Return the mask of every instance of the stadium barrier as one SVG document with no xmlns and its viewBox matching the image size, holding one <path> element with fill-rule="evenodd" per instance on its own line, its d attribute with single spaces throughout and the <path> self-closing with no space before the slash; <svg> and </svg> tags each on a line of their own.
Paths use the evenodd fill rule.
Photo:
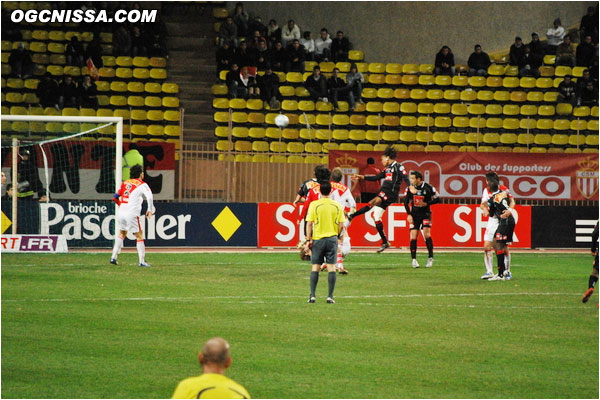
<svg viewBox="0 0 600 400">
<path fill-rule="evenodd" d="M 532 245 L 536 248 L 591 248 L 591 237 L 594 226 L 598 221 L 599 211 L 597 207 L 533 207 L 532 212 Z"/>
</svg>

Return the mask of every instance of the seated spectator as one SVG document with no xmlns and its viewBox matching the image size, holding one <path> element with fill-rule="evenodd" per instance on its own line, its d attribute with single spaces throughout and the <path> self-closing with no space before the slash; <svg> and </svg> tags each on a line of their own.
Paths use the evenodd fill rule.
<svg viewBox="0 0 600 400">
<path fill-rule="evenodd" d="M 259 45 L 260 41 L 265 41 L 265 38 L 261 36 L 261 34 L 259 30 L 254 30 L 252 36 L 248 37 L 247 44 L 248 42 L 248 47 L 255 49 L 257 49 Z"/>
<path fill-rule="evenodd" d="M 593 86 L 595 84 L 592 78 L 591 79 L 590 71 L 591 70 L 587 69 L 583 71 L 582 77 L 577 80 L 576 85 L 576 91 L 578 96 L 581 94 L 587 85 L 588 82 L 592 82 Z"/>
<path fill-rule="evenodd" d="M 228 84 L 229 92 L 231 98 L 240 98 L 238 97 L 246 98 L 260 94 L 260 92 L 256 84 L 256 79 L 248 74 L 248 69 L 245 65 L 240 69 L 237 68 L 237 64 L 233 64 L 231 71 L 227 75 L 226 80 Z"/>
<path fill-rule="evenodd" d="M 269 64 L 267 65 L 264 76 L 258 76 L 258 84 L 260 91 L 261 99 L 269 104 L 270 109 L 278 109 L 283 98 L 279 91 L 279 77 L 273 71 Z"/>
<path fill-rule="evenodd" d="M 36 94 L 40 101 L 40 105 L 43 107 L 54 107 L 58 109 L 58 102 L 59 98 L 58 87 L 59 89 L 58 83 L 54 80 L 49 72 L 46 72 L 43 77 L 40 81 L 38 85 L 36 90 Z"/>
<path fill-rule="evenodd" d="M 260 70 L 265 70 L 268 64 L 270 67 L 269 60 L 269 51 L 265 40 L 263 40 L 259 42 L 258 47 L 256 50 L 257 63 L 256 67 Z"/>
<path fill-rule="evenodd" d="M 225 42 L 229 43 L 230 47 L 234 48 L 238 48 L 238 31 L 237 25 L 233 22 L 233 18 L 230 16 L 226 18 L 226 22 L 221 25 L 218 35 L 219 39 L 219 46 L 222 47 Z"/>
<path fill-rule="evenodd" d="M 306 80 L 304 84 L 306 89 L 310 92 L 310 98 L 314 101 L 322 101 L 328 104 L 327 91 L 327 85 L 326 78 L 321 73 L 320 67 L 318 65 L 313 68 L 313 73 Z"/>
<path fill-rule="evenodd" d="M 132 53 L 132 57 L 143 56 L 147 56 L 146 39 L 142 34 L 138 26 L 133 26 L 131 33 Z"/>
<path fill-rule="evenodd" d="M 525 46 L 524 48 L 525 52 L 518 62 L 519 74 L 520 77 L 531 76 L 536 78 L 540 76 L 539 67 L 543 64 L 543 59 L 540 55 L 532 53 L 529 47 Z"/>
<path fill-rule="evenodd" d="M 223 46 L 218 48 L 216 53 L 217 71 L 217 76 L 219 76 L 221 71 L 225 70 L 229 70 L 235 56 L 233 49 L 231 49 L 228 42 L 224 42 Z"/>
<path fill-rule="evenodd" d="M 440 50 L 436 55 L 435 62 L 435 75 L 447 75 L 454 76 L 455 72 L 455 65 L 454 58 L 453 54 L 448 46 L 443 46 Z"/>
<path fill-rule="evenodd" d="M 72 80 L 72 77 L 66 74 L 59 86 L 59 106 L 61 109 L 65 107 L 77 107 L 77 102 L 78 92 L 77 88 L 75 84 Z"/>
<path fill-rule="evenodd" d="M 273 48 L 269 52 L 269 62 L 271 66 L 274 71 L 284 71 L 285 67 L 286 60 L 286 53 L 283 47 L 281 42 L 276 42 Z"/>
<path fill-rule="evenodd" d="M 245 41 L 241 41 L 239 48 L 235 52 L 235 61 L 240 67 L 247 66 L 256 66 L 257 58 L 255 49 L 249 49 Z"/>
<path fill-rule="evenodd" d="M 358 103 L 363 104 L 362 97 L 362 84 L 364 81 L 364 77 L 362 73 L 358 71 L 356 63 L 352 63 L 349 71 L 346 76 L 347 83 L 348 87 L 352 93 L 354 98 Z"/>
<path fill-rule="evenodd" d="M 596 49 L 592 41 L 591 35 L 585 35 L 583 42 L 578 45 L 576 51 L 576 66 L 592 67 L 594 59 L 597 59 Z"/>
<path fill-rule="evenodd" d="M 246 36 L 248 29 L 249 18 L 248 14 L 244 9 L 243 2 L 237 2 L 232 17 L 233 17 L 233 21 L 237 27 L 237 31 L 239 36 Z"/>
<path fill-rule="evenodd" d="M 525 52 L 525 47 L 520 36 L 515 37 L 515 42 L 511 45 L 509 53 L 509 64 L 512 66 L 519 66 L 519 61 L 523 56 Z"/>
<path fill-rule="evenodd" d="M 594 85 L 594 84 L 591 80 L 587 82 L 585 87 L 579 95 L 577 104 L 581 106 L 585 106 L 592 107 L 598 105 L 598 89 Z"/>
<path fill-rule="evenodd" d="M 91 59 L 94 64 L 95 68 L 103 68 L 102 51 L 103 51 L 101 46 L 100 41 L 99 35 L 96 35 L 88 45 L 85 51 L 85 59 Z"/>
<path fill-rule="evenodd" d="M 6 191 L 5 193 L 1 198 L 2 201 L 12 202 L 13 192 L 12 184 L 8 184 L 7 186 L 6 184 Z"/>
<path fill-rule="evenodd" d="M 330 96 L 333 104 L 334 110 L 338 110 L 338 100 L 347 98 L 348 100 L 350 110 L 354 110 L 355 104 L 354 96 L 353 92 L 342 78 L 339 77 L 339 68 L 334 68 L 332 76 L 328 79 L 327 83 Z"/>
<path fill-rule="evenodd" d="M 566 35 L 562 43 L 557 47 L 556 60 L 555 65 L 564 65 L 572 67 L 576 66 L 575 65 L 575 49 L 571 42 L 571 39 L 569 35 Z"/>
<path fill-rule="evenodd" d="M 287 25 L 282 29 L 281 34 L 281 40 L 284 47 L 289 46 L 293 41 L 295 39 L 299 40 L 301 38 L 300 29 L 295 23 L 295 21 L 290 19 Z"/>
<path fill-rule="evenodd" d="M 528 45 L 531 51 L 531 53 L 536 55 L 543 59 L 544 55 L 546 54 L 545 52 L 545 48 L 542 42 L 540 41 L 539 36 L 537 33 L 533 32 L 531 35 L 532 39 L 530 43 Z"/>
<path fill-rule="evenodd" d="M 331 48 L 332 41 L 330 37 L 326 28 L 322 28 L 320 32 L 320 36 L 315 41 L 315 61 L 319 62 L 324 61 L 329 61 L 331 58 L 331 52 L 330 48 Z"/>
<path fill-rule="evenodd" d="M 575 105 L 577 99 L 576 96 L 576 85 L 572 80 L 570 75 L 566 75 L 563 81 L 559 84 L 558 89 L 559 94 L 558 95 L 558 103 L 569 103 Z"/>
<path fill-rule="evenodd" d="M 330 46 L 331 51 L 331 55 L 334 62 L 346 62 L 348 59 L 348 55 L 350 48 L 350 43 L 348 39 L 344 37 L 343 31 L 337 31 L 336 38 L 332 40 L 331 47 Z"/>
<path fill-rule="evenodd" d="M 557 47 L 562 43 L 565 35 L 565 30 L 562 26 L 560 18 L 556 18 L 553 23 L 553 28 L 549 28 L 546 34 L 547 38 L 547 42 L 546 53 L 552 55 L 556 54 Z"/>
<path fill-rule="evenodd" d="M 80 67 L 84 65 L 84 50 L 82 45 L 79 41 L 77 36 L 73 36 L 70 41 L 65 48 L 65 56 L 67 65 Z"/>
<path fill-rule="evenodd" d="M 168 58 L 168 52 L 164 37 L 159 34 L 159 32 L 153 31 L 147 36 L 146 42 L 147 56 L 150 57 L 161 57 Z"/>
<path fill-rule="evenodd" d="M 253 18 L 250 18 L 248 25 L 248 30 L 251 32 L 259 31 L 261 37 L 266 38 L 267 36 L 267 27 L 263 24 L 261 16 L 257 16 Z"/>
<path fill-rule="evenodd" d="M 268 48 L 270 49 L 274 47 L 276 43 L 281 41 L 281 29 L 277 24 L 276 20 L 272 19 L 269 22 L 267 29 Z"/>
<path fill-rule="evenodd" d="M 303 73 L 305 68 L 305 53 L 304 48 L 297 39 L 294 39 L 292 43 L 286 51 L 287 55 L 286 72 L 294 71 Z"/>
<path fill-rule="evenodd" d="M 303 33 L 303 37 L 304 38 L 300 39 L 300 44 L 304 47 L 305 53 L 305 59 L 308 61 L 313 61 L 314 59 L 315 47 L 315 43 L 313 39 L 311 37 L 311 33 L 310 31 L 306 31 Z"/>
<path fill-rule="evenodd" d="M 98 92 L 95 84 L 89 75 L 85 75 L 82 80 L 78 87 L 78 101 L 80 107 L 98 109 L 98 101 L 97 96 Z"/>
<path fill-rule="evenodd" d="M 115 56 L 130 56 L 132 43 L 130 34 L 122 24 L 116 31 L 113 36 L 113 50 Z"/>
<path fill-rule="evenodd" d="M 17 77 L 25 79 L 33 74 L 34 68 L 34 64 L 29 50 L 26 50 L 23 43 L 19 43 L 16 49 L 13 49 L 10 54 L 8 62 L 11 67 L 11 71 L 12 75 Z"/>
<path fill-rule="evenodd" d="M 597 8 L 592 7 L 588 7 L 587 14 L 582 17 L 580 24 L 580 38 L 584 38 L 589 35 L 596 43 L 598 40 L 598 19 Z"/>
<path fill-rule="evenodd" d="M 489 55 L 482 51 L 481 45 L 477 44 L 474 48 L 474 52 L 470 56 L 468 60 L 469 72 L 469 76 L 475 76 L 473 75 L 482 76 L 486 76 L 488 67 L 491 65 L 491 61 Z"/>
</svg>

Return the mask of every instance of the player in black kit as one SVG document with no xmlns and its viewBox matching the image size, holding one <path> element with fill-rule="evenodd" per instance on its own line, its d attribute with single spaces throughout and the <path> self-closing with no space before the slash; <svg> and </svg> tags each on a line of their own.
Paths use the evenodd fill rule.
<svg viewBox="0 0 600 400">
<path fill-rule="evenodd" d="M 361 175 L 353 174 L 352 179 L 357 180 L 378 181 L 384 179 L 379 192 L 368 204 L 348 217 L 350 221 L 354 218 L 371 210 L 375 206 L 373 216 L 377 230 L 382 240 L 382 246 L 376 251 L 380 253 L 391 246 L 390 245 L 384 232 L 383 225 L 381 218 L 386 208 L 391 204 L 397 202 L 400 188 L 404 181 L 408 187 L 409 183 L 404 167 L 396 161 L 397 151 L 392 147 L 387 147 L 381 157 L 382 164 L 385 168 L 378 175 Z"/>
<path fill-rule="evenodd" d="M 439 194 L 433 186 L 423 181 L 423 174 L 419 171 L 410 171 L 410 181 L 411 185 L 405 190 L 404 203 L 405 209 L 408 214 L 407 221 L 409 222 L 410 234 L 410 248 L 413 268 L 420 268 L 416 258 L 417 248 L 417 239 L 419 230 L 422 230 L 425 241 L 428 251 L 428 260 L 426 265 L 427 269 L 433 266 L 433 242 L 431 236 L 431 211 L 430 206 L 440 202 Z"/>
<path fill-rule="evenodd" d="M 594 257 L 594 260 L 592 273 L 589 278 L 588 287 L 582 298 L 582 302 L 586 303 L 594 292 L 594 289 L 599 277 L 599 259 L 598 250 L 599 228 L 598 221 L 593 231 L 592 236 L 591 252 Z"/>
<path fill-rule="evenodd" d="M 488 181 L 491 193 L 488 203 L 490 215 L 494 215 L 499 219 L 499 224 L 493 239 L 493 245 L 496 252 L 498 264 L 498 274 L 488 279 L 488 281 L 497 280 L 504 280 L 505 269 L 505 255 L 507 244 L 512 242 L 515 225 L 515 220 L 512 214 L 506 218 L 502 216 L 503 212 L 510 208 L 509 205 L 510 198 L 508 193 L 499 189 L 499 184 L 498 180 L 493 179 Z"/>
</svg>

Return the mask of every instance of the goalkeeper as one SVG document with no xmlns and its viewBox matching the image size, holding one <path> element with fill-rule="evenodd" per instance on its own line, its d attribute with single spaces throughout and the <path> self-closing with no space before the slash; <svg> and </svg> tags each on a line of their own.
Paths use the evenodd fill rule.
<svg viewBox="0 0 600 400">
<path fill-rule="evenodd" d="M 128 232 L 135 234 L 140 267 L 148 267 L 152 266 L 145 261 L 145 246 L 139 218 L 144 197 L 148 203 L 148 208 L 145 214 L 147 218 L 153 215 L 155 211 L 152 192 L 147 184 L 143 181 L 144 173 L 141 165 L 135 165 L 130 168 L 129 179 L 123 182 L 120 189 L 112 198 L 119 206 L 117 214 L 117 225 L 120 232 L 115 239 L 115 243 L 110 261 L 111 264 L 118 265 L 117 258 L 123 245 L 123 242 Z"/>
</svg>

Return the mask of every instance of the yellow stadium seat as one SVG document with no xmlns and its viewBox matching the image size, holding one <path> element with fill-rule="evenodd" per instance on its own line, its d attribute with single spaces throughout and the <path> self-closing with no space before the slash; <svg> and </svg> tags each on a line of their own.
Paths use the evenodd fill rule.
<svg viewBox="0 0 600 400">
<path fill-rule="evenodd" d="M 402 81 L 401 81 L 403 85 L 417 85 L 418 83 L 418 76 L 414 75 L 408 75 L 408 74 L 402 76 Z"/>
<path fill-rule="evenodd" d="M 149 66 L 155 68 L 164 68 L 167 66 L 167 62 L 165 58 L 161 57 L 151 57 L 149 60 Z"/>
<path fill-rule="evenodd" d="M 369 63 L 368 70 L 369 73 L 376 74 L 381 74 L 385 73 L 386 65 L 383 63 Z"/>
<path fill-rule="evenodd" d="M 477 97 L 478 94 L 479 93 L 470 89 L 467 89 L 460 92 L 460 100 L 463 102 L 469 103 L 475 101 Z M 482 92 L 486 92 L 484 91 L 479 91 Z"/>
<path fill-rule="evenodd" d="M 432 114 L 434 111 L 434 105 L 431 103 L 419 103 L 418 107 L 417 108 L 417 112 L 420 114 Z"/>
<path fill-rule="evenodd" d="M 344 141 L 349 140 L 349 131 L 346 129 L 334 129 L 331 133 L 332 140 L 333 139 L 339 141 Z"/>
<path fill-rule="evenodd" d="M 440 143 L 445 143 L 449 141 L 449 134 L 448 132 L 440 131 L 435 131 L 437 132 L 433 132 L 432 139 L 433 142 Z"/>
<path fill-rule="evenodd" d="M 401 74 L 402 72 L 403 67 L 401 64 L 395 63 L 387 63 L 386 66 L 385 72 L 388 74 Z"/>
<path fill-rule="evenodd" d="M 467 106 L 464 104 L 453 104 L 451 108 L 451 113 L 454 115 L 462 116 L 467 114 L 468 113 L 467 109 L 468 110 Z"/>
<path fill-rule="evenodd" d="M 514 91 L 510 92 L 510 101 L 514 103 L 524 102 L 526 101 L 527 93 L 523 91 Z"/>
<path fill-rule="evenodd" d="M 426 96 L 428 100 L 442 100 L 444 92 L 442 90 L 438 89 L 430 89 L 428 90 L 427 91 L 427 96 Z"/>
<path fill-rule="evenodd" d="M 502 128 L 506 130 L 515 130 L 519 129 L 520 125 L 520 120 L 516 118 L 505 118 L 502 124 Z"/>
<path fill-rule="evenodd" d="M 324 126 L 328 126 L 332 124 L 332 119 L 331 115 L 327 114 L 318 114 L 316 118 L 316 124 L 319 125 Z"/>
<path fill-rule="evenodd" d="M 396 113 L 400 112 L 400 104 L 396 102 L 384 102 L 382 108 L 384 113 Z"/>
<path fill-rule="evenodd" d="M 547 77 L 541 77 L 536 79 L 536 88 L 544 89 L 548 89 L 553 87 L 553 83 L 554 84 L 552 79 Z"/>
<path fill-rule="evenodd" d="M 468 114 L 475 115 L 481 115 L 485 114 L 485 105 L 478 103 L 473 103 L 468 105 L 467 110 Z"/>
<path fill-rule="evenodd" d="M 480 90 L 476 92 L 478 102 L 479 101 L 493 101 L 494 99 L 494 92 L 487 90 Z"/>
<path fill-rule="evenodd" d="M 339 140 L 348 140 L 356 142 L 366 141 L 366 131 L 362 129 L 353 129 L 349 131 L 348 130 L 348 134 L 347 139 L 336 139 Z M 336 135 L 334 130 L 333 136 L 336 138 Z"/>
<path fill-rule="evenodd" d="M 553 77 L 554 75 L 554 67 L 552 66 L 541 66 L 539 69 L 541 78 L 542 77 Z"/>
<path fill-rule="evenodd" d="M 151 68 L 150 71 L 149 75 L 151 79 L 159 80 L 163 80 L 167 78 L 167 73 L 166 69 L 162 68 Z"/>
<path fill-rule="evenodd" d="M 237 151 L 244 152 L 251 151 L 252 147 L 252 142 L 244 140 L 236 140 L 234 144 L 234 150 Z"/>
<path fill-rule="evenodd" d="M 6 86 L 8 86 L 10 88 L 16 89 L 20 89 L 24 88 L 24 83 L 23 79 L 17 78 L 8 78 L 6 81 Z"/>
<path fill-rule="evenodd" d="M 356 61 L 362 61 L 364 58 L 364 54 L 362 51 L 358 50 L 350 50 L 348 54 L 348 56 L 349 60 Z"/>
<path fill-rule="evenodd" d="M 595 120 L 589 120 L 587 123 L 587 129 L 591 131 L 598 131 L 599 129 L 599 124 L 597 119 L 593 119 Z"/>
<path fill-rule="evenodd" d="M 487 119 L 482 117 L 479 115 L 475 117 L 471 117 L 469 120 L 469 127 L 473 129 L 477 129 L 481 130 L 487 127 Z"/>
<path fill-rule="evenodd" d="M 506 68 L 504 65 L 492 64 L 488 67 L 488 75 L 496 76 L 500 76 L 504 75 L 505 69 Z"/>
<path fill-rule="evenodd" d="M 509 77 L 505 77 L 502 81 L 502 87 L 507 88 L 511 89 L 519 87 L 520 83 L 520 82 L 519 78 L 512 76 L 507 76 Z"/>
<path fill-rule="evenodd" d="M 578 117 L 587 117 L 591 115 L 591 111 L 589 107 L 585 106 L 577 106 L 573 111 L 573 116 Z M 561 106 L 561 104 L 557 105 L 560 106 Z"/>
<path fill-rule="evenodd" d="M 434 104 L 433 113 L 436 114 L 449 114 L 451 110 L 451 105 L 448 103 L 442 103 L 438 102 Z"/>
<path fill-rule="evenodd" d="M 433 64 L 420 64 L 419 67 L 418 72 L 421 74 L 429 74 L 429 75 L 433 74 L 435 68 Z"/>
<path fill-rule="evenodd" d="M 502 109 L 503 116 L 504 115 L 511 116 L 518 115 L 520 112 L 520 107 L 516 104 L 505 104 Z"/>
<path fill-rule="evenodd" d="M 381 116 L 379 115 L 370 115 L 366 117 L 366 125 L 371 126 L 381 126 L 383 122 L 383 120 Z"/>
<path fill-rule="evenodd" d="M 485 133 L 483 136 L 482 141 L 483 143 L 490 144 L 498 144 L 500 141 L 500 135 L 497 133 Z"/>
<path fill-rule="evenodd" d="M 397 131 L 395 130 L 391 130 L 389 131 L 385 131 L 381 132 L 381 140 L 382 140 L 390 142 L 395 142 L 399 140 L 399 135 L 401 134 Z"/>
<path fill-rule="evenodd" d="M 394 90 L 394 98 L 402 100 L 411 98 L 410 97 L 410 90 L 406 88 L 399 88 Z"/>
<path fill-rule="evenodd" d="M 571 67 L 560 65 L 562 66 L 556 66 L 554 74 L 554 76 L 559 77 L 563 77 L 567 75 L 571 75 L 572 74 L 572 70 Z"/>
<path fill-rule="evenodd" d="M 172 108 L 178 108 L 179 106 L 179 99 L 176 97 L 171 97 L 167 96 L 162 98 L 162 105 L 163 107 Z"/>
<path fill-rule="evenodd" d="M 416 141 L 424 143 L 428 143 L 431 141 L 432 141 L 433 134 L 430 132 L 424 131 L 420 131 L 418 132 L 417 132 L 415 137 Z"/>
<path fill-rule="evenodd" d="M 444 100 L 452 101 L 461 99 L 460 98 L 461 92 L 455 89 L 446 89 L 448 90 L 444 90 Z"/>
<path fill-rule="evenodd" d="M 413 114 L 417 112 L 418 107 L 416 103 L 410 102 L 402 102 L 400 105 L 400 112 L 403 114 Z"/>
<path fill-rule="evenodd" d="M 448 141 L 451 143 L 458 144 L 462 144 L 466 142 L 466 136 L 464 132 L 451 132 L 449 136 Z"/>
<path fill-rule="evenodd" d="M 437 77 L 432 76 L 434 75 L 420 75 L 418 78 L 418 84 L 422 86 L 430 86 L 436 84 L 436 79 Z"/>
<path fill-rule="evenodd" d="M 402 73 L 407 74 L 418 74 L 419 72 L 419 68 L 420 68 L 418 64 L 404 64 L 402 67 Z"/>
<path fill-rule="evenodd" d="M 132 62 L 132 58 L 128 56 L 117 56 L 115 60 L 117 66 L 122 67 L 130 67 L 133 65 Z"/>
<path fill-rule="evenodd" d="M 470 119 L 467 117 L 461 116 L 457 116 L 452 119 L 452 126 L 455 128 L 459 129 L 463 129 L 469 127 Z"/>
<path fill-rule="evenodd" d="M 415 127 L 417 124 L 417 119 L 415 116 L 411 116 L 403 115 L 400 119 L 400 125 L 403 127 Z"/>
<path fill-rule="evenodd" d="M 594 106 L 591 108 L 590 115 L 594 117 L 599 117 L 599 108 L 598 106 Z"/>
<path fill-rule="evenodd" d="M 556 107 L 556 113 L 559 115 L 571 115 L 573 111 L 573 108 L 571 104 L 567 103 L 558 103 Z"/>
<path fill-rule="evenodd" d="M 414 100 L 422 100 L 426 99 L 427 93 L 427 91 L 423 89 L 412 89 L 410 92 L 410 98 Z"/>
<path fill-rule="evenodd" d="M 134 68 L 133 71 L 133 78 L 142 80 L 146 80 L 150 78 L 150 74 L 148 69 L 144 68 Z"/>
<path fill-rule="evenodd" d="M 501 77 L 495 76 L 488 76 L 486 80 L 486 86 L 493 88 L 501 87 L 503 83 L 503 79 Z"/>
<path fill-rule="evenodd" d="M 435 118 L 434 125 L 437 128 L 441 129 L 445 129 L 449 128 L 452 124 L 452 120 L 450 117 L 444 116 L 439 116 Z"/>
<path fill-rule="evenodd" d="M 555 107 L 551 105 L 540 105 L 538 108 L 538 115 L 543 116 L 551 116 L 555 115 Z"/>
<path fill-rule="evenodd" d="M 159 110 L 149 110 L 147 113 L 147 119 L 151 121 L 162 121 L 163 119 L 163 112 Z"/>
<path fill-rule="evenodd" d="M 331 121 L 333 125 L 342 126 L 344 126 L 349 125 L 350 121 L 348 115 L 344 114 L 334 114 Z"/>
<path fill-rule="evenodd" d="M 554 121 L 550 119 L 538 119 L 536 122 L 536 128 L 539 130 L 549 130 L 553 129 L 554 125 Z"/>
<path fill-rule="evenodd" d="M 335 63 L 333 62 L 321 62 L 319 65 L 322 72 L 323 73 L 331 73 L 335 67 Z"/>
<path fill-rule="evenodd" d="M 473 87 L 482 87 L 486 86 L 486 79 L 485 77 L 477 76 L 470 76 L 468 80 L 470 86 Z"/>
<path fill-rule="evenodd" d="M 486 128 L 488 129 L 497 130 L 502 128 L 503 126 L 504 121 L 500 118 L 487 118 L 486 121 Z"/>
<path fill-rule="evenodd" d="M 558 98 L 558 92 L 557 92 L 551 91 L 553 92 L 545 92 L 543 96 L 543 101 L 545 102 L 552 103 L 556 103 Z"/>
<path fill-rule="evenodd" d="M 500 115 L 502 112 L 502 106 L 498 104 L 490 104 L 486 105 L 486 114 L 489 115 Z"/>
<path fill-rule="evenodd" d="M 366 110 L 367 112 L 376 113 L 382 112 L 383 108 L 383 104 L 380 102 L 370 101 L 372 102 L 367 102 L 366 106 Z"/>
<path fill-rule="evenodd" d="M 135 67 L 142 68 L 146 68 L 150 66 L 150 62 L 149 58 L 145 57 L 137 56 L 139 57 L 134 57 L 132 60 L 132 65 Z"/>
<path fill-rule="evenodd" d="M 501 90 L 499 90 L 494 92 L 494 101 L 499 102 L 508 102 L 510 99 L 510 92 Z"/>
<path fill-rule="evenodd" d="M 518 139 L 517 134 L 513 133 L 502 133 L 499 138 L 501 144 L 510 145 L 517 143 Z"/>
<path fill-rule="evenodd" d="M 537 115 L 537 106 L 527 104 L 520 107 L 520 114 L 526 116 L 533 116 Z"/>
<path fill-rule="evenodd" d="M 398 116 L 394 115 L 388 115 L 383 117 L 383 125 L 389 127 L 396 127 L 400 125 L 400 119 Z"/>
<path fill-rule="evenodd" d="M 469 132 L 469 133 L 465 135 L 465 142 L 467 143 L 474 144 L 481 143 L 483 140 L 483 134 L 481 133 L 473 132 Z"/>
<path fill-rule="evenodd" d="M 356 144 L 352 143 L 341 143 L 339 147 L 340 150 L 347 151 L 357 151 L 357 148 Z"/>
<path fill-rule="evenodd" d="M 377 97 L 383 99 L 390 99 L 394 97 L 394 90 L 390 88 L 379 88 L 377 91 Z"/>
<path fill-rule="evenodd" d="M 537 122 L 535 119 L 527 118 L 525 119 L 521 119 L 519 125 L 520 130 L 525 130 L 529 131 L 533 129 L 536 129 Z"/>
<path fill-rule="evenodd" d="M 399 140 L 405 142 L 412 142 L 416 141 L 416 133 L 417 132 L 404 130 L 399 133 Z"/>
</svg>

